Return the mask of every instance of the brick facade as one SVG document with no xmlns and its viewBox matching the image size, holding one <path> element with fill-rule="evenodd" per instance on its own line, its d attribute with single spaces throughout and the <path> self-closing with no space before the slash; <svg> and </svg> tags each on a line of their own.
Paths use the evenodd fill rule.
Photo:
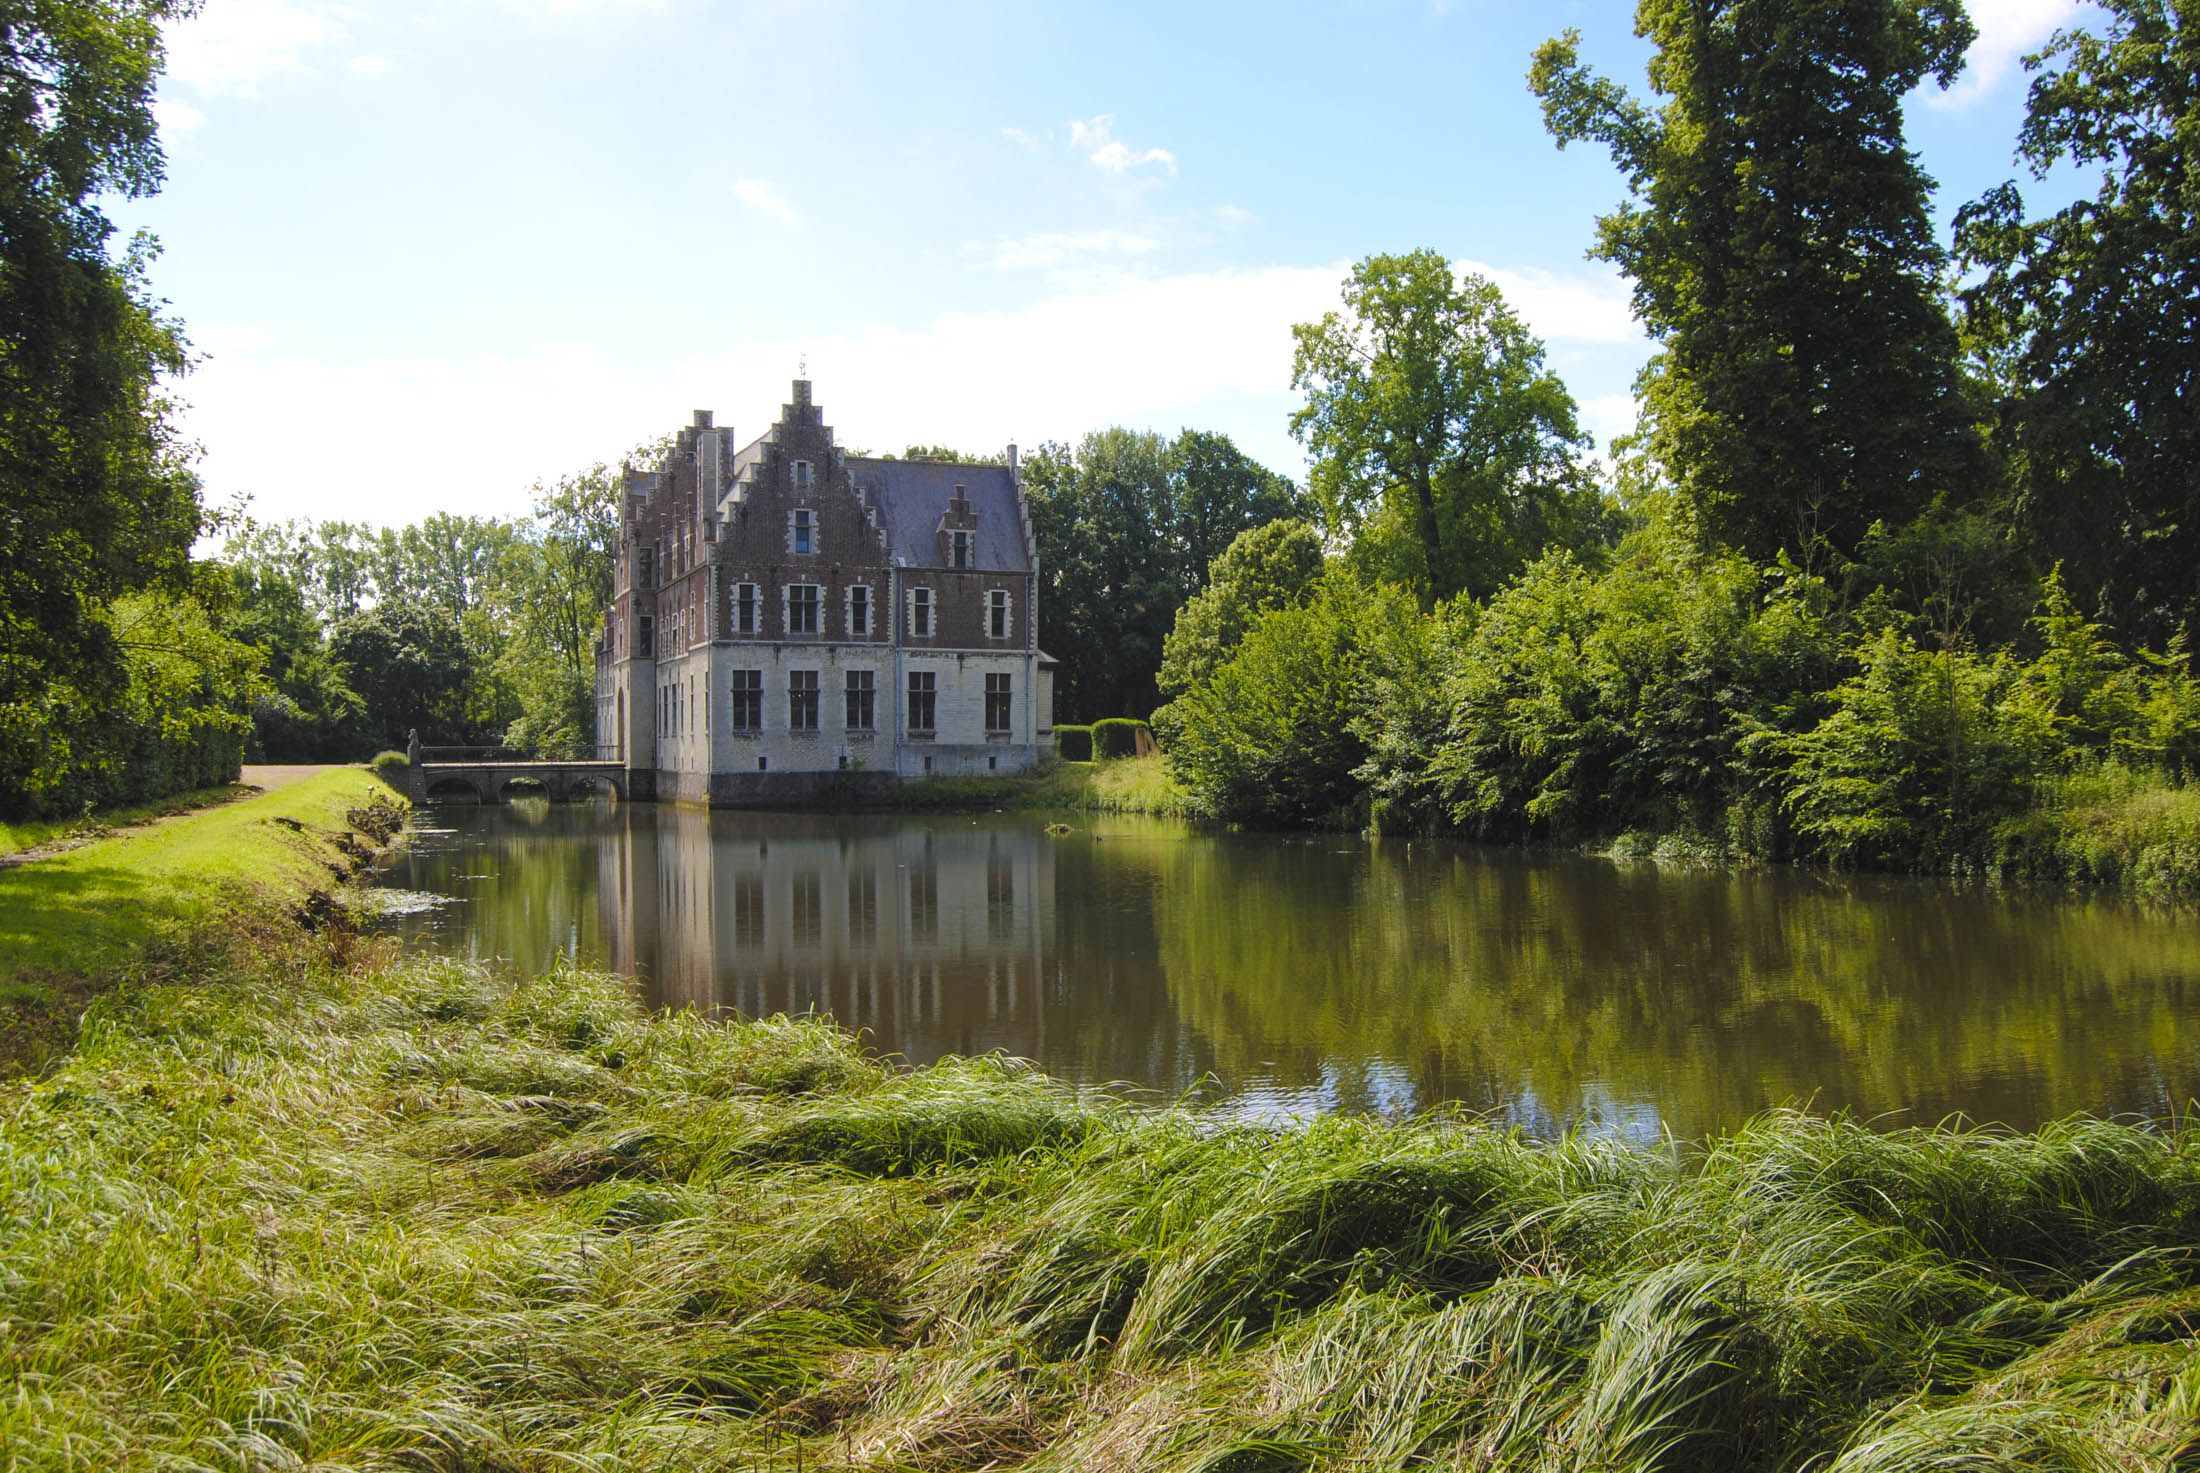
<svg viewBox="0 0 2200 1473">
<path fill-rule="evenodd" d="M 651 774 L 660 798 L 733 806 L 881 796 L 904 776 L 1025 771 L 1052 747 L 1052 663 L 1037 647 L 1037 555 L 1013 446 L 1005 466 L 952 465 L 846 456 L 801 379 L 776 425 L 737 450 L 732 433 L 699 411 L 656 469 L 626 472 L 614 593 L 597 646 L 598 755 Z"/>
</svg>

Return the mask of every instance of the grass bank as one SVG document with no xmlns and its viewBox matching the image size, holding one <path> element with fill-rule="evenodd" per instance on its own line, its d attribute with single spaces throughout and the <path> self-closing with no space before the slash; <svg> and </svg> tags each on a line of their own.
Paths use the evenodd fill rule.
<svg viewBox="0 0 2200 1473">
<path fill-rule="evenodd" d="M 1187 817 L 1190 811 L 1183 793 L 1172 782 L 1163 759 L 1157 755 L 1090 762 L 1050 762 L 1035 773 L 994 777 L 946 776 L 908 780 L 901 785 L 895 806 L 915 810 L 959 810 L 980 809 L 1098 811 Z"/>
<path fill-rule="evenodd" d="M 1546 1147 L 1462 1121 L 1329 1120 L 1303 1132 L 1253 1131 L 1078 1099 L 1013 1065 L 986 1059 L 897 1074 L 821 1023 L 644 1017 L 618 980 L 571 970 L 514 982 L 459 963 L 342 957 L 297 932 L 252 935 L 219 967 L 133 983 L 95 1003 L 77 1052 L 46 1078 L 0 1086 L 0 1350 L 18 1394 L 0 1400 L 0 1442 L 15 1469 L 339 1467 L 355 1469 L 1362 1469 L 1839 1470 L 2182 1468 L 2200 1451 L 2200 1140 L 2087 1120 L 2016 1138 L 1940 1129 L 1881 1136 L 1853 1123 L 1777 1115 L 1691 1154 L 1576 1140 Z"/>
<path fill-rule="evenodd" d="M 0 823 L 0 856 L 10 856 L 47 848 L 76 847 L 112 836 L 120 831 L 193 810 L 225 803 L 256 791 L 246 784 L 227 784 L 173 795 L 150 804 L 100 811 L 71 819 Z"/>
<path fill-rule="evenodd" d="M 385 786 L 363 770 L 341 769 L 310 778 L 274 793 L 207 808 L 164 824 L 121 833 L 0 872 L 0 1070 L 35 1067 L 65 1042 L 88 994 L 121 970 L 175 965 L 197 936 L 238 916 L 278 913 L 307 904 L 349 876 L 369 853 L 358 833 L 394 827 L 400 812 Z"/>
</svg>

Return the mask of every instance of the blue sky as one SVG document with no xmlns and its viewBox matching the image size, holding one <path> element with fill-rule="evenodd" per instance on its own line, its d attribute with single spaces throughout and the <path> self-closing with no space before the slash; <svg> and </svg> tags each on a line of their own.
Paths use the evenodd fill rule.
<svg viewBox="0 0 2200 1473">
<path fill-rule="evenodd" d="M 1611 163 L 1595 148 L 1554 149 L 1523 81 L 1535 45 L 1572 25 L 1595 64 L 1639 89 L 1643 57 L 1627 3 L 992 4 L 649 0 L 214 0 L 172 32 L 161 106 L 170 173 L 163 195 L 116 211 L 164 242 L 154 278 L 204 357 L 182 388 L 211 496 L 270 520 L 304 515 L 402 523 L 438 510 L 505 515 L 526 509 L 530 484 L 618 454 L 707 406 L 746 437 L 772 419 L 802 356 L 844 445 L 884 452 L 920 440 L 988 450 L 1107 426 L 1215 429 L 1294 476 L 1304 464 L 1288 434 L 1290 325 L 1329 309 L 1351 260 L 1428 246 L 1494 278 L 1540 334 L 1601 442 L 1631 422 L 1630 382 L 1647 351 L 1613 271 L 1584 259 L 1596 216 L 1623 197 Z M 1973 0 L 1983 37 L 1958 88 L 1913 98 L 1910 139 L 1941 184 L 1941 213 L 2017 172 L 2010 155 L 2025 83 L 2015 58 L 2084 13 L 2075 0 Z"/>
</svg>

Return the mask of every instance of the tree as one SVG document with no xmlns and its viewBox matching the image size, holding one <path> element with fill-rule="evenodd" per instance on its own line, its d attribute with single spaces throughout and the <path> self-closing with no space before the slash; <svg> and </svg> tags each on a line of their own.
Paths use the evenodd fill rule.
<svg viewBox="0 0 2200 1473">
<path fill-rule="evenodd" d="M 1228 436 L 1185 428 L 1169 448 L 1167 462 L 1173 491 L 1179 553 L 1190 591 L 1206 586 L 1209 568 L 1242 533 L 1285 519 L 1308 520 L 1319 513 L 1310 498 L 1286 477 L 1269 470 L 1242 452 Z"/>
<path fill-rule="evenodd" d="M 535 521 L 508 551 L 505 562 L 512 633 L 504 660 L 506 678 L 518 696 L 521 713 L 505 736 L 507 744 L 533 752 L 562 755 L 594 755 L 594 640 L 612 591 L 620 489 L 620 473 L 600 463 L 584 473 L 561 479 L 554 487 L 536 486 Z"/>
<path fill-rule="evenodd" d="M 1373 571 L 1417 589 L 1425 604 L 1462 591 L 1490 592 L 1569 526 L 1596 497 L 1578 455 L 1590 443 L 1576 423 L 1575 405 L 1560 380 L 1544 368 L 1543 350 L 1489 282 L 1471 274 L 1458 278 L 1441 254 L 1423 250 L 1400 256 L 1372 256 L 1355 266 L 1343 289 L 1345 312 L 1295 327 L 1294 388 L 1305 390 L 1308 402 L 1292 416 L 1292 431 L 1313 453 L 1312 489 L 1332 536 L 1353 536 Z"/>
<path fill-rule="evenodd" d="M 115 596 L 140 587 L 187 588 L 189 549 L 202 525 L 197 481 L 170 424 L 161 378 L 184 368 L 184 344 L 174 325 L 160 317 L 143 284 L 152 243 L 141 237 L 117 260 L 108 250 L 113 228 L 97 206 L 105 196 L 142 197 L 157 190 L 164 169 L 151 104 L 162 57 L 160 23 L 190 13 L 190 0 L 43 0 L 9 5 L 0 17 L 0 482 L 7 490 L 0 526 L 0 808 L 18 808 L 66 774 L 84 722 L 127 687 L 127 664 L 105 610 Z"/>
<path fill-rule="evenodd" d="M 459 620 L 446 609 L 419 601 L 395 600 L 341 620 L 330 633 L 330 651 L 365 707 L 361 735 L 367 744 L 402 750 L 409 732 L 416 729 L 427 743 L 462 743 L 478 739 L 481 733 L 467 724 L 466 711 L 475 670 Z"/>
<path fill-rule="evenodd" d="M 2032 220 L 2017 185 L 2008 183 L 1958 213 L 1958 257 L 1984 273 L 1963 293 L 1967 327 L 2002 373 L 1998 437 L 2019 473 L 2018 520 L 2063 566 L 2075 594 L 2132 634 L 2163 640 L 2178 630 L 2200 637 L 2200 6 L 2192 0 L 2099 0 L 2112 19 L 2105 36 L 2065 30 L 2026 64 L 2037 71 L 2017 152 L 2037 178 L 2064 164 L 2101 171 L 2094 195 Z"/>
<path fill-rule="evenodd" d="M 1847 555 L 1875 522 L 1904 522 L 1939 491 L 1967 490 L 1983 478 L 1972 413 L 1959 386 L 1959 344 L 1937 289 L 1945 262 L 1927 212 L 1930 183 L 1902 141 L 1902 99 L 1928 76 L 1949 83 L 1976 33 L 1958 0 L 1640 0 L 1636 30 L 1656 46 L 1648 80 L 1666 102 L 1654 111 L 1581 63 L 1574 30 L 1540 47 L 1529 80 L 1557 142 L 1601 141 L 1628 177 L 1634 199 L 1600 220 L 1596 257 L 1616 262 L 1633 281 L 1635 313 L 1663 345 L 1639 383 L 1648 445 L 1677 485 L 1699 535 L 1764 560 L 1823 538 Z"/>
<path fill-rule="evenodd" d="M 1085 719 L 1147 715 L 1159 700 L 1153 679 L 1183 594 L 1166 442 L 1159 435 L 1116 428 L 1089 434 L 1074 452 L 1063 446 L 1042 446 L 1026 467 L 1025 479 L 1041 560 L 1041 629 L 1061 664 L 1056 681 L 1057 712 Z"/>
<path fill-rule="evenodd" d="M 1184 604 L 1167 639 L 1157 683 L 1163 693 L 1175 696 L 1205 681 L 1237 648 L 1251 624 L 1268 611 L 1303 604 L 1317 586 L 1324 570 L 1324 554 L 1318 533 L 1304 521 L 1279 520 L 1239 534 L 1211 565 L 1206 588 Z"/>
</svg>

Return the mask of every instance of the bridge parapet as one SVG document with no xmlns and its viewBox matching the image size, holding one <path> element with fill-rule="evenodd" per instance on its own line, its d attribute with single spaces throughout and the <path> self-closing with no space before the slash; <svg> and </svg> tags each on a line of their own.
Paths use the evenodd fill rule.
<svg viewBox="0 0 2200 1473">
<path fill-rule="evenodd" d="M 423 749 L 423 759 L 413 764 L 411 795 L 417 803 L 469 794 L 482 805 L 503 804 L 513 796 L 540 793 L 553 802 L 575 801 L 608 789 L 622 801 L 651 795 L 636 792 L 628 767 L 617 761 L 441 761 L 427 755 L 435 749 Z"/>
</svg>

